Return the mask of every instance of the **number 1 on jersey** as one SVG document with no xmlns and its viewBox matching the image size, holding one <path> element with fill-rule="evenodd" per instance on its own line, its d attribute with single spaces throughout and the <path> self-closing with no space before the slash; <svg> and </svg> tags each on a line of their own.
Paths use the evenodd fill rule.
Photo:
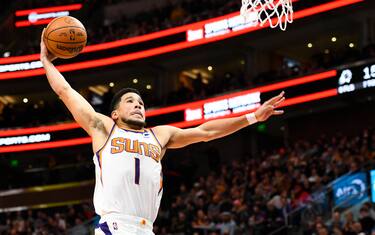
<svg viewBox="0 0 375 235">
<path fill-rule="evenodd" d="M 139 158 L 135 158 L 135 184 L 138 184 L 139 186 L 140 172 L 140 160 Z"/>
</svg>

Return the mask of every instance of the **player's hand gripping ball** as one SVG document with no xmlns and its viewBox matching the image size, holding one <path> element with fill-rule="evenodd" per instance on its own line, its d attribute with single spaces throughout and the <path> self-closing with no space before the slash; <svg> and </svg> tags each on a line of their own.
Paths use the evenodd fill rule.
<svg viewBox="0 0 375 235">
<path fill-rule="evenodd" d="M 66 59 L 72 58 L 78 55 L 82 51 L 86 44 L 87 40 L 87 34 L 85 29 L 83 25 L 80 21 L 73 17 L 69 16 L 65 16 L 54 19 L 50 22 L 44 32 L 43 39 L 48 51 L 55 55 L 55 56 L 59 58 Z"/>
</svg>

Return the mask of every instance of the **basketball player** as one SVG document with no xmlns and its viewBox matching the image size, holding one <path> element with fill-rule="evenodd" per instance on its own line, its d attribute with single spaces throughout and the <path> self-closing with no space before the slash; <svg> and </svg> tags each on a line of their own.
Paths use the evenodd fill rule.
<svg viewBox="0 0 375 235">
<path fill-rule="evenodd" d="M 182 129 L 171 126 L 158 126 L 151 128 L 145 128 L 145 110 L 143 100 L 137 90 L 127 88 L 121 90 L 114 95 L 111 106 L 111 117 L 97 113 L 87 101 L 69 85 L 62 75 L 51 62 L 55 57 L 48 52 L 42 38 L 40 59 L 43 64 L 49 84 L 53 90 L 61 99 L 79 124 L 92 138 L 92 147 L 95 154 L 93 159 L 96 171 L 96 183 L 94 195 L 94 204 L 96 213 L 102 217 L 94 234 L 117 234 L 121 235 L 142 234 L 153 234 L 153 223 L 156 219 L 162 194 L 162 170 L 161 161 L 167 148 L 180 148 L 198 142 L 205 142 L 226 136 L 259 121 L 264 121 L 273 115 L 280 115 L 284 111 L 275 109 L 284 101 L 284 92 L 266 102 L 253 113 L 248 114 L 238 117 L 209 121 L 197 127 L 186 129 Z"/>
</svg>

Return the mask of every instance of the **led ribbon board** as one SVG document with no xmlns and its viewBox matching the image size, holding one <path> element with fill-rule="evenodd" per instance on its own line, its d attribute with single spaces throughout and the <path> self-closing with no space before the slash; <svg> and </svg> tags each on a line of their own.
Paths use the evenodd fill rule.
<svg viewBox="0 0 375 235">
<path fill-rule="evenodd" d="M 82 8 L 82 4 L 70 4 L 72 5 L 67 5 L 51 7 L 22 10 L 16 11 L 15 14 L 17 21 L 15 22 L 15 26 L 18 27 L 24 27 L 36 25 L 40 25 L 47 24 L 55 18 L 63 16 L 67 16 L 70 15 L 70 12 L 79 10 Z"/>
<path fill-rule="evenodd" d="M 50 126 L 31 128 L 20 129 L 4 131 L 0 132 L 0 152 L 20 152 L 30 150 L 35 150 L 53 148 L 69 146 L 82 144 L 86 144 L 91 143 L 91 138 L 75 123 L 69 123 L 67 124 L 59 124 L 54 126 Z"/>
<path fill-rule="evenodd" d="M 229 98 L 225 98 L 209 102 L 205 102 L 202 106 L 194 109 L 189 108 L 185 109 L 185 121 L 189 121 L 200 120 L 202 119 L 207 120 L 225 116 L 242 112 L 252 110 L 260 106 L 260 102 L 261 100 L 259 91 L 257 92 L 250 92 L 246 94 L 240 95 L 236 95 Z"/>
<path fill-rule="evenodd" d="M 361 90 L 373 88 L 375 72 L 371 70 L 374 66 L 372 61 L 356 63 L 352 66 L 347 66 L 340 70 L 331 70 L 320 73 L 292 79 L 272 84 L 232 93 L 216 97 L 198 101 L 161 108 L 152 109 L 146 110 L 147 122 L 150 126 L 161 125 L 165 124 L 183 128 L 201 124 L 206 121 L 226 117 L 232 117 L 241 115 L 252 111 L 258 107 L 261 103 L 282 91 L 286 91 L 287 97 L 281 107 L 286 107 L 336 96 L 341 94 L 352 93 Z M 77 123 L 66 123 L 49 126 L 43 126 L 39 127 L 0 131 L 0 153 L 27 151 L 85 144 L 91 143 L 91 138 L 87 136 Z M 351 86 L 353 83 L 355 89 L 343 88 L 343 86 Z"/>
<path fill-rule="evenodd" d="M 330 97 L 337 95 L 337 70 L 333 70 L 325 72 L 293 79 L 269 85 L 232 93 L 213 98 L 162 108 L 146 110 L 147 121 L 150 126 L 161 125 L 166 124 L 178 127 L 187 127 L 201 124 L 206 121 L 223 117 L 231 117 L 240 115 L 251 111 L 258 107 L 260 103 L 275 95 L 282 90 L 286 90 L 288 97 L 282 106 L 289 106 Z M 49 126 L 43 126 L 39 127 L 0 131 L 0 143 L 5 143 L 0 146 L 0 153 L 27 151 L 85 144 L 91 143 L 91 138 L 87 136 L 77 123 L 68 123 Z"/>
<path fill-rule="evenodd" d="M 269 26 L 259 27 L 261 26 L 250 27 L 252 22 L 243 22 L 239 16 L 239 11 L 231 14 L 187 25 L 132 38 L 99 44 L 87 46 L 80 55 L 76 58 L 58 61 L 57 69 L 62 72 L 74 71 L 93 68 L 126 62 L 145 58 L 210 43 L 252 32 L 268 27 Z M 22 78 L 44 75 L 45 73 L 39 60 L 39 54 L 28 55 L 4 58 L 0 58 L 0 80 L 4 80 Z M 325 2 L 308 8 L 298 7 L 298 4 L 304 1 L 297 1 L 295 7 L 294 19 L 296 20 L 361 2 L 365 0 L 326 0 Z"/>
</svg>

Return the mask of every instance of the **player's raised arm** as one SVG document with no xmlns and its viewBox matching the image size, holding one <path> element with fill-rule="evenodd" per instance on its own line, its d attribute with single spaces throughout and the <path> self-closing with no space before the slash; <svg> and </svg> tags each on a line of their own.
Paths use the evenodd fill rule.
<svg viewBox="0 0 375 235">
<path fill-rule="evenodd" d="M 46 72 L 47 79 L 50 85 L 53 90 L 62 100 L 80 126 L 92 137 L 93 132 L 98 130 L 99 131 L 106 132 L 110 127 L 113 123 L 112 119 L 104 115 L 95 112 L 92 106 L 76 91 L 72 88 L 62 75 L 52 63 L 52 61 L 56 58 L 53 54 L 49 53 L 43 41 L 43 31 L 40 45 L 41 49 L 40 55 L 40 59 Z"/>
<path fill-rule="evenodd" d="M 266 121 L 270 116 L 283 114 L 283 110 L 275 110 L 285 99 L 283 91 L 279 95 L 274 97 L 267 101 L 253 113 L 244 115 L 239 117 L 221 119 L 209 121 L 195 128 L 183 129 L 170 126 L 166 126 L 156 127 L 155 130 L 161 138 L 166 138 L 166 148 L 179 148 L 191 144 L 199 142 L 205 142 L 229 135 L 249 125 L 259 121 Z"/>
</svg>

